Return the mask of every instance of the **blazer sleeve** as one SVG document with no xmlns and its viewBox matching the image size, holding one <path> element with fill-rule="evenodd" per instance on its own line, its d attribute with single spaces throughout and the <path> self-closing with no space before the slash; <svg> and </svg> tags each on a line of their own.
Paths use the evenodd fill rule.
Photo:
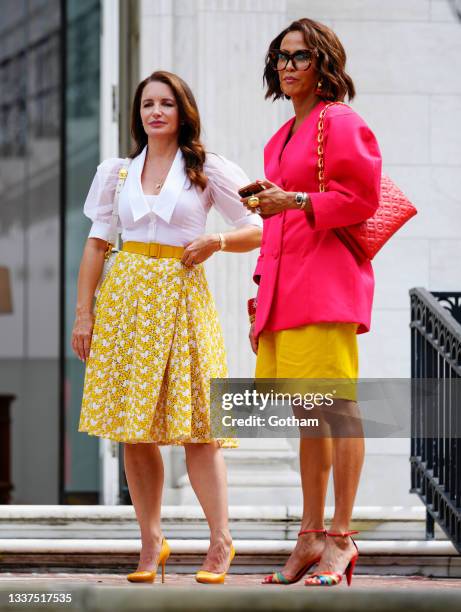
<svg viewBox="0 0 461 612">
<path fill-rule="evenodd" d="M 205 173 L 209 179 L 209 191 L 211 203 L 218 211 L 227 223 L 237 228 L 249 225 L 254 225 L 262 228 L 262 221 L 258 214 L 252 213 L 245 208 L 240 201 L 240 197 L 238 194 L 238 189 L 246 184 L 250 183 L 250 179 L 238 165 L 223 157 L 212 153 L 207 153 L 204 169 Z"/>
<path fill-rule="evenodd" d="M 316 230 L 332 229 L 360 223 L 373 215 L 379 206 L 382 161 L 378 143 L 373 133 L 363 120 L 355 112 L 332 116 L 326 115 L 324 136 L 325 192 L 309 192 L 314 214 L 308 219 L 311 227 Z"/>
<path fill-rule="evenodd" d="M 110 237 L 110 224 L 113 208 L 114 197 L 118 179 L 118 174 L 119 170 L 123 164 L 124 160 L 119 158 L 112 158 L 103 161 L 98 167 L 85 201 L 83 211 L 85 215 L 93 221 L 88 238 L 95 237 L 107 241 Z M 121 229 L 119 219 L 118 221 L 118 229 Z"/>
</svg>

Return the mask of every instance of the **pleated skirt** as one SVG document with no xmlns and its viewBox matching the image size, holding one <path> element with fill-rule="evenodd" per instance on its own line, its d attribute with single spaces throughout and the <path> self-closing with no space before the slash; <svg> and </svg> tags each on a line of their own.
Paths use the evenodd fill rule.
<svg viewBox="0 0 461 612">
<path fill-rule="evenodd" d="M 210 378 L 227 378 L 228 374 L 223 337 L 214 301 L 206 280 L 203 264 L 188 269 L 176 258 L 154 258 L 121 250 L 101 286 L 95 306 L 95 320 L 89 357 L 86 364 L 82 404 L 78 431 L 126 443 L 153 442 L 164 444 L 202 443 L 216 440 L 222 447 L 237 447 L 239 442 L 232 438 L 213 438 L 210 422 Z"/>
</svg>

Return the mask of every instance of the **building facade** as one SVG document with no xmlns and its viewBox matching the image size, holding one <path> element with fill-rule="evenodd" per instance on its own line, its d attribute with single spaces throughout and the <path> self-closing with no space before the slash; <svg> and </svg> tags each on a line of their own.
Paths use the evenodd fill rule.
<svg viewBox="0 0 461 612">
<path fill-rule="evenodd" d="M 265 142 L 292 113 L 290 102 L 265 102 L 261 79 L 267 43 L 289 22 L 304 15 L 324 22 L 336 31 L 348 52 L 348 69 L 359 91 L 353 105 L 376 133 L 383 153 L 384 168 L 415 203 L 420 213 L 375 259 L 376 290 L 371 332 L 360 337 L 360 375 L 364 378 L 406 378 L 410 376 L 409 287 L 422 286 L 435 291 L 461 288 L 460 253 L 461 77 L 461 28 L 456 3 L 448 0 L 359 1 L 315 0 L 32 0 L 23 3 L 7 2 L 0 40 L 0 69 L 6 86 L 1 90 L 0 264 L 9 267 L 13 281 L 14 314 L 0 316 L 0 393 L 12 392 L 18 397 L 12 408 L 13 503 L 125 503 L 127 499 L 118 446 L 77 432 L 84 369 L 70 348 L 79 261 L 90 223 L 82 214 L 84 197 L 99 160 L 127 153 L 129 146 L 129 106 L 136 83 L 157 68 L 175 71 L 191 85 L 201 110 L 206 147 L 238 162 L 252 179 L 263 176 L 262 151 Z M 244 440 L 238 451 L 227 451 L 232 504 L 298 502 L 297 440 Z M 254 361 L 247 339 L 246 299 L 256 292 L 251 279 L 256 253 L 243 255 L 217 254 L 206 266 L 224 330 L 232 377 L 248 377 L 253 373 Z M 417 502 L 409 493 L 408 439 L 366 439 L 367 458 L 357 500 L 360 505 L 409 505 Z M 182 449 L 166 448 L 166 504 L 194 502 L 186 477 Z M 225 230 L 222 220 L 213 214 L 209 221 L 209 231 Z"/>
</svg>

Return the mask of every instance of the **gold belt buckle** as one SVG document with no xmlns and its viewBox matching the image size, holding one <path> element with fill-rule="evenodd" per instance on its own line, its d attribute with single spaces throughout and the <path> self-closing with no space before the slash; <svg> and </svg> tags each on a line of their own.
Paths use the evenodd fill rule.
<svg viewBox="0 0 461 612">
<path fill-rule="evenodd" d="M 152 243 L 150 244 L 149 245 L 149 256 L 156 258 L 159 258 L 160 253 L 160 249 L 161 245 L 157 243 Z"/>
</svg>

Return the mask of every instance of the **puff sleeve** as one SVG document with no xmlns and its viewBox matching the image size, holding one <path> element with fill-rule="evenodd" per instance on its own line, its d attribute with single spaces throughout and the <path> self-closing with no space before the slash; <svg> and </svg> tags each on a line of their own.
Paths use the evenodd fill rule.
<svg viewBox="0 0 461 612">
<path fill-rule="evenodd" d="M 119 158 L 109 158 L 98 165 L 97 170 L 92 182 L 84 204 L 83 211 L 85 215 L 93 221 L 88 238 L 94 237 L 107 241 L 110 237 L 110 226 L 115 192 L 118 180 L 118 173 L 123 164 L 124 160 Z M 118 230 L 121 229 L 119 219 L 118 221 Z"/>
<path fill-rule="evenodd" d="M 208 186 L 211 203 L 218 211 L 227 223 L 237 228 L 247 225 L 251 225 L 262 227 L 262 220 L 258 215 L 247 210 L 240 201 L 240 197 L 238 194 L 238 189 L 245 185 L 250 183 L 250 179 L 239 166 L 224 157 L 208 152 L 204 166 L 204 171 L 210 181 Z"/>
<path fill-rule="evenodd" d="M 324 136 L 325 192 L 309 192 L 313 210 L 313 215 L 309 220 L 311 227 L 316 230 L 324 230 L 356 224 L 365 220 L 374 214 L 379 204 L 381 176 L 381 156 L 378 144 L 373 133 L 360 116 L 354 112 L 349 112 L 330 116 L 326 114 Z"/>
</svg>

